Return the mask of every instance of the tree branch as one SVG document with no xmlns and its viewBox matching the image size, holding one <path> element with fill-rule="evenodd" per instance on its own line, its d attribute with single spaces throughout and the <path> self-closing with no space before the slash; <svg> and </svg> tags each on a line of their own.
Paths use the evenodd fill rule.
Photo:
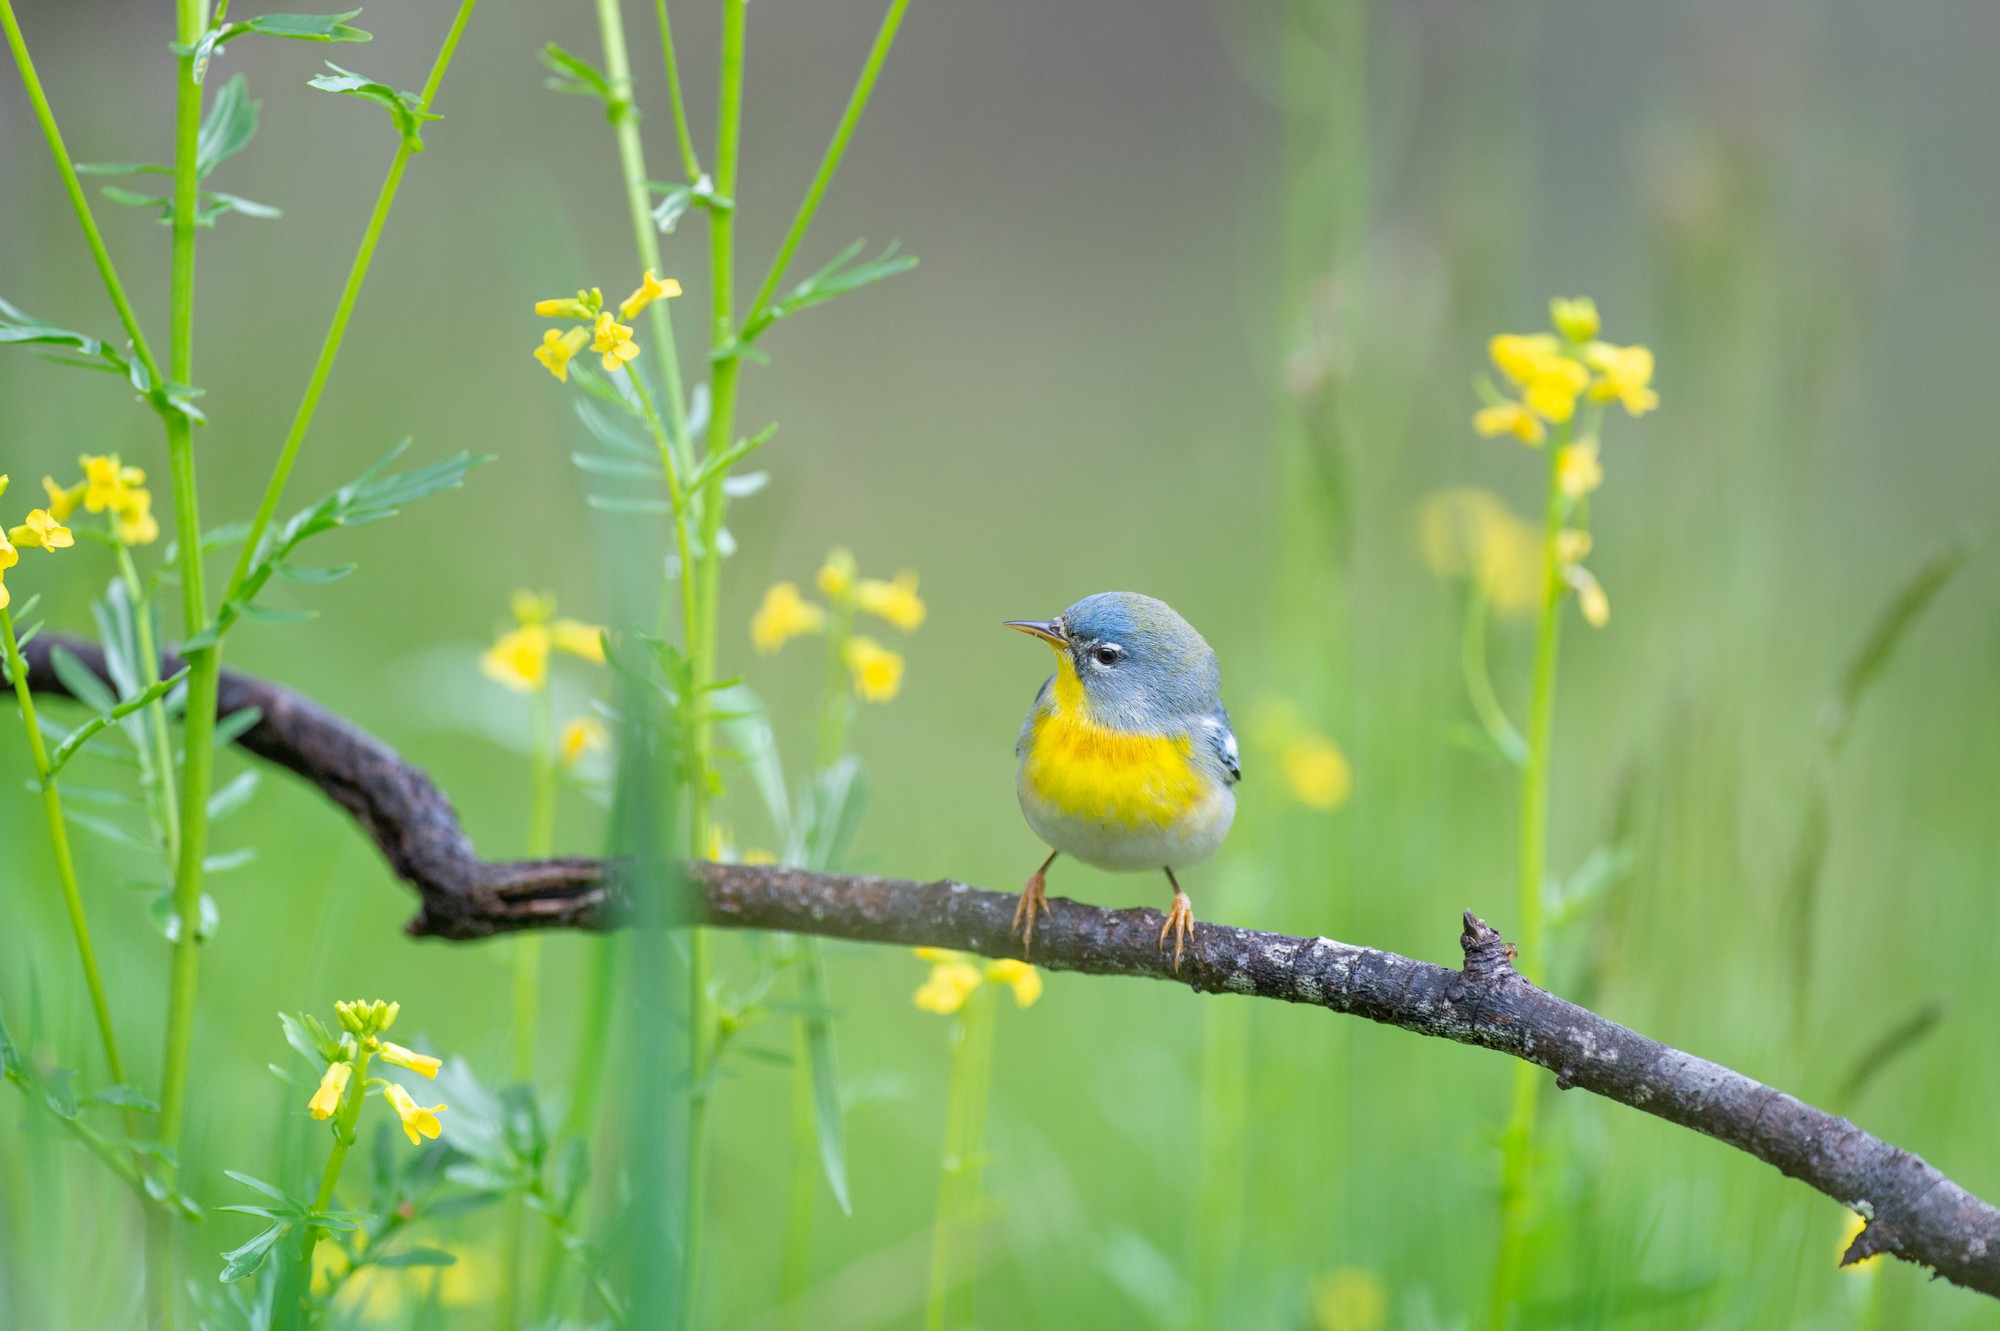
<svg viewBox="0 0 2000 1331">
<path fill-rule="evenodd" d="M 1201 992 L 1232 993 L 1321 1006 L 1425 1035 L 1500 1051 L 1551 1070 L 1562 1089 L 1581 1088 L 1735 1146 L 1860 1213 L 1870 1221 L 1843 1256 L 1843 1265 L 1885 1252 L 1924 1266 L 1965 1287 L 2000 1298 L 2000 1213 L 1929 1164 L 1835 1116 L 1729 1069 L 1662 1044 L 1533 986 L 1513 969 L 1511 946 L 1468 910 L 1462 925 L 1463 968 L 1456 970 L 1366 947 L 1203 923 L 1177 972 L 1158 944 L 1161 914 L 1151 908 L 1111 910 L 1053 898 L 1051 918 L 1037 927 L 1035 962 L 1051 969 L 1167 980 Z M 420 898 L 410 934 L 464 940 L 532 927 L 614 928 L 621 918 L 617 864 L 586 857 L 492 863 L 479 858 L 443 792 L 384 743 L 304 696 L 267 681 L 224 671 L 219 696 L 222 716 L 255 707 L 260 716 L 236 741 L 248 751 L 317 785 L 350 814 Z M 757 866 L 700 863 L 687 866 L 704 923 L 895 944 L 936 946 L 996 957 L 1019 954 L 1010 928 L 1016 898 L 948 881 L 925 883 Z M 101 651 L 90 643 L 44 634 L 27 647 L 31 686 L 42 694 L 68 694 L 49 658 L 60 647 L 107 679 Z"/>
</svg>

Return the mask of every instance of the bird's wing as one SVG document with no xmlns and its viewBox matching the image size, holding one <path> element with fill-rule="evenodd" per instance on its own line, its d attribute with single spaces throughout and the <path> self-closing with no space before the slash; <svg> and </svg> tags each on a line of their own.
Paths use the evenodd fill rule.
<svg viewBox="0 0 2000 1331">
<path fill-rule="evenodd" d="M 1216 711 L 1202 718 L 1198 730 L 1226 770 L 1228 780 L 1234 784 L 1241 776 L 1239 747 L 1230 725 L 1227 710 L 1218 705 Z"/>
</svg>

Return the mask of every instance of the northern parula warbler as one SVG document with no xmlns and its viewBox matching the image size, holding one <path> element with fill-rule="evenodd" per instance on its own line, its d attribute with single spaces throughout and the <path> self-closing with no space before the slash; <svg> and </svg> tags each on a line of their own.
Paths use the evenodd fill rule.
<svg viewBox="0 0 2000 1331">
<path fill-rule="evenodd" d="M 1197 631 L 1163 601 L 1134 593 L 1111 592 L 1086 597 L 1050 621 L 1008 621 L 1005 626 L 1039 637 L 1055 651 L 1058 670 L 1040 689 L 1017 740 L 1019 800 L 1027 822 L 1054 851 L 1026 882 L 1013 921 L 1029 949 L 1037 914 L 1046 914 L 1045 873 L 1061 853 L 1109 870 L 1164 870 L 1174 895 L 1159 937 L 1162 950 L 1173 937 L 1176 970 L 1194 924 L 1190 901 L 1175 877 L 1175 868 L 1195 865 L 1215 853 L 1231 826 L 1237 804 L 1233 788 L 1240 776 L 1239 749 L 1221 699 L 1217 655 Z"/>
</svg>

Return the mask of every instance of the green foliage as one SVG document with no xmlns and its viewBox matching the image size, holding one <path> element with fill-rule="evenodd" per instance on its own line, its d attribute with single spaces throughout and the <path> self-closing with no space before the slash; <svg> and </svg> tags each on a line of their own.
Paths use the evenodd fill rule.
<svg viewBox="0 0 2000 1331">
<path fill-rule="evenodd" d="M 388 111 L 398 133 L 411 152 L 422 152 L 424 148 L 420 132 L 422 123 L 442 118 L 424 109 L 421 97 L 405 92 L 340 67 L 328 61 L 332 74 L 315 76 L 310 82 L 311 86 L 325 92 L 354 96 L 377 103 Z"/>
<path fill-rule="evenodd" d="M 745 324 L 734 349 L 739 351 L 753 343 L 773 324 L 802 311 L 915 268 L 918 262 L 915 256 L 897 255 L 897 245 L 892 243 L 873 259 L 855 263 L 865 244 L 857 240 L 819 270 L 800 282 L 788 293 L 752 315 Z"/>
<path fill-rule="evenodd" d="M 492 458 L 461 453 L 424 467 L 392 474 L 386 468 L 410 446 L 405 438 L 354 481 L 300 512 L 267 534 L 241 582 L 237 595 L 223 604 L 209 629 L 188 643 L 189 651 L 217 642 L 240 619 L 267 624 L 297 623 L 314 617 L 315 611 L 282 609 L 261 604 L 256 599 L 274 576 L 303 585 L 325 585 L 353 573 L 356 563 L 325 567 L 293 565 L 291 555 L 306 541 L 335 529 L 356 527 L 395 516 L 406 504 L 462 485 L 467 472 Z"/>
<path fill-rule="evenodd" d="M 205 80 L 213 57 L 227 43 L 242 35 L 261 35 L 295 40 L 352 43 L 372 41 L 372 34 L 349 25 L 347 21 L 363 12 L 358 9 L 333 15 L 272 14 L 212 26 L 192 48 L 175 43 L 175 52 L 195 55 L 194 75 L 197 85 Z"/>
<path fill-rule="evenodd" d="M 206 418 L 192 402 L 202 390 L 170 382 L 156 386 L 144 365 L 95 337 L 62 328 L 31 316 L 0 298 L 0 345 L 15 344 L 52 346 L 74 350 L 83 358 L 49 357 L 57 363 L 79 368 L 112 371 L 123 375 L 137 392 L 161 412 L 181 415 L 195 423 L 205 423 Z"/>
<path fill-rule="evenodd" d="M 246 78 L 240 73 L 221 85 L 205 117 L 197 140 L 197 179 L 204 179 L 224 161 L 246 149 L 258 130 L 261 103 L 248 98 Z M 203 190 L 198 193 L 196 225 L 211 228 L 222 214 L 233 212 L 256 218 L 275 218 L 282 215 L 281 210 L 228 193 Z M 171 194 L 150 195 L 107 184 L 101 191 L 106 198 L 123 206 L 157 209 L 160 223 L 167 226 L 172 220 L 175 204 Z M 80 174 L 97 175 L 173 174 L 170 167 L 144 163 L 82 163 L 77 168 Z"/>
</svg>

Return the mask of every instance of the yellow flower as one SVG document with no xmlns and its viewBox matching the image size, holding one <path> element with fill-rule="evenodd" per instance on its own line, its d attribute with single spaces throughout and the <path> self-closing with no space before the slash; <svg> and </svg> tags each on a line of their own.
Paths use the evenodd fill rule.
<svg viewBox="0 0 2000 1331">
<path fill-rule="evenodd" d="M 4 495 L 9 484 L 10 479 L 8 475 L 4 474 L 0 474 L 0 496 Z"/>
<path fill-rule="evenodd" d="M 418 1106 L 408 1092 L 398 1084 L 391 1082 L 384 1087 L 384 1098 L 397 1113 L 405 1133 L 412 1145 L 420 1145 L 423 1137 L 435 1139 L 441 1135 L 441 1125 L 437 1116 L 449 1107 L 443 1104 L 427 1107 Z"/>
<path fill-rule="evenodd" d="M 1649 386 L 1654 370 L 1654 356 L 1650 349 L 1642 345 L 1621 347 L 1602 342 L 1591 342 L 1582 349 L 1585 362 L 1602 376 L 1589 386 L 1592 400 L 1619 401 L 1631 416 L 1638 417 L 1658 406 L 1658 393 Z"/>
<path fill-rule="evenodd" d="M 1010 959 L 1000 959 L 987 964 L 984 975 L 987 980 L 1010 987 L 1018 1007 L 1025 1008 L 1033 1005 L 1043 993 L 1043 980 L 1038 969 L 1025 961 Z"/>
<path fill-rule="evenodd" d="M 1565 565 L 1575 565 L 1588 556 L 1594 544 L 1589 532 L 1576 529 L 1564 529 L 1558 532 L 1555 545 L 1558 561 Z"/>
<path fill-rule="evenodd" d="M 534 307 L 534 311 L 539 317 L 590 320 L 595 318 L 602 306 L 602 295 L 599 289 L 591 288 L 579 291 L 575 297 L 538 301 Z"/>
<path fill-rule="evenodd" d="M 541 345 L 532 353 L 560 382 L 566 382 L 569 362 L 582 348 L 590 334 L 582 327 L 573 327 L 567 330 L 547 329 Z"/>
<path fill-rule="evenodd" d="M 751 636 L 754 648 L 761 654 L 773 654 L 793 637 L 819 632 L 824 628 L 826 613 L 823 608 L 803 599 L 796 584 L 789 581 L 779 581 L 769 588 L 751 622 Z"/>
<path fill-rule="evenodd" d="M 1374 1271 L 1359 1267 L 1341 1267 L 1315 1278 L 1310 1285 L 1309 1298 L 1315 1331 L 1381 1331 L 1387 1324 L 1388 1302 L 1387 1292 L 1381 1279 Z"/>
<path fill-rule="evenodd" d="M 610 373 L 618 371 L 640 354 L 640 348 L 632 339 L 630 326 L 618 323 L 608 312 L 597 315 L 591 349 L 600 354 L 605 372 Z"/>
<path fill-rule="evenodd" d="M 540 624 L 527 624 L 503 634 L 481 657 L 480 667 L 483 674 L 513 691 L 526 693 L 538 691 L 547 683 L 550 636 L 547 628 Z"/>
<path fill-rule="evenodd" d="M 127 545 L 146 545 L 158 540 L 160 532 L 159 525 L 151 510 L 152 498 L 149 490 L 137 488 L 129 491 L 126 505 L 117 511 L 117 534 L 120 541 Z"/>
<path fill-rule="evenodd" d="M 417 1073 L 428 1079 L 434 1079 L 441 1066 L 441 1060 L 435 1057 L 419 1054 L 392 1042 L 380 1041 L 378 1055 L 384 1061 Z"/>
<path fill-rule="evenodd" d="M 1562 358 L 1559 343 L 1553 334 L 1541 333 L 1531 335 L 1499 334 L 1489 340 L 1489 354 L 1495 366 L 1518 384 L 1525 386 L 1535 378 L 1551 361 Z"/>
<path fill-rule="evenodd" d="M 49 500 L 48 512 L 59 521 L 66 520 L 83 497 L 86 487 L 83 482 L 64 490 L 52 477 L 45 475 L 41 483 Z M 4 478 L 0 476 L 0 493 L 4 493 Z"/>
<path fill-rule="evenodd" d="M 885 702 L 894 698 L 899 691 L 904 670 L 904 659 L 900 654 L 884 648 L 868 637 L 856 635 L 845 644 L 845 659 L 852 673 L 857 698 L 871 702 Z"/>
<path fill-rule="evenodd" d="M 10 540 L 18 546 L 50 550 L 71 547 L 74 543 L 74 534 L 43 509 L 34 509 L 28 514 L 24 524 L 11 528 L 8 533 Z"/>
<path fill-rule="evenodd" d="M 597 664 L 605 663 L 603 642 L 604 628 L 570 619 L 556 619 L 549 626 L 551 643 L 554 648 Z"/>
<path fill-rule="evenodd" d="M 1595 338 L 1600 326 L 1599 313 L 1591 297 L 1553 298 L 1550 303 L 1551 321 L 1561 335 L 1572 343 L 1583 343 Z"/>
<path fill-rule="evenodd" d="M 579 716 L 568 721 L 563 728 L 559 740 L 561 757 L 564 765 L 573 768 L 587 752 L 601 752 L 608 748 L 608 733 L 604 725 L 594 718 Z"/>
<path fill-rule="evenodd" d="M 84 507 L 93 515 L 108 510 L 115 512 L 126 506 L 130 489 L 144 484 L 146 474 L 142 469 L 122 466 L 118 454 L 80 457 L 80 461 L 85 473 Z"/>
<path fill-rule="evenodd" d="M 1608 622 L 1610 611 L 1608 598 L 1601 585 L 1591 572 L 1579 564 L 1571 564 L 1564 570 L 1564 577 L 1577 593 L 1579 610 L 1587 623 L 1594 628 L 1603 628 Z"/>
<path fill-rule="evenodd" d="M 1426 561 L 1435 572 L 1446 577 L 1473 577 L 1496 612 L 1510 616 L 1527 614 L 1539 607 L 1541 596 L 1541 530 L 1513 514 L 1498 496 L 1480 489 L 1462 488 L 1436 492 L 1425 499 L 1419 517 L 1419 539 Z"/>
<path fill-rule="evenodd" d="M 1525 385 L 1524 397 L 1528 407 L 1549 421 L 1559 423 L 1566 421 L 1573 415 L 1576 399 L 1590 383 L 1589 371 L 1582 365 L 1566 357 L 1556 357 L 1548 361 Z"/>
<path fill-rule="evenodd" d="M 661 280 L 650 270 L 646 270 L 640 286 L 619 305 L 620 316 L 629 320 L 654 300 L 679 296 L 682 292 L 681 285 L 674 279 Z"/>
<path fill-rule="evenodd" d="M 1837 1259 L 1844 1259 L 1846 1253 L 1867 1225 L 1866 1218 L 1857 1213 L 1850 1212 L 1843 1227 L 1842 1235 L 1837 1252 Z M 1851 1274 L 1862 1275 L 1872 1275 L 1883 1266 L 1883 1254 L 1877 1253 L 1852 1264 L 1845 1265 L 1841 1269 Z"/>
<path fill-rule="evenodd" d="M 1308 807 L 1329 811 L 1341 807 L 1351 795 L 1353 783 L 1351 767 L 1339 747 L 1328 737 L 1308 731 L 1288 740 L 1281 749 L 1280 764 L 1287 785 L 1293 796 Z"/>
<path fill-rule="evenodd" d="M 10 606 L 11 596 L 4 583 L 4 572 L 18 563 L 19 555 L 4 533 L 0 533 L 0 610 Z"/>
<path fill-rule="evenodd" d="M 1495 437 L 1505 434 L 1511 434 L 1527 446 L 1539 446 L 1545 437 L 1546 428 L 1541 420 L 1523 403 L 1507 400 L 1480 409 L 1473 417 L 1473 427 L 1481 437 Z"/>
<path fill-rule="evenodd" d="M 317 1120 L 331 1117 L 338 1109 L 353 1072 L 352 1065 L 344 1060 L 330 1064 L 309 1104 L 310 1115 Z"/>
<path fill-rule="evenodd" d="M 947 1016 L 960 1010 L 968 997 L 984 980 L 980 969 L 948 949 L 917 949 L 919 956 L 933 965 L 926 982 L 913 993 L 913 1002 L 921 1010 Z"/>
<path fill-rule="evenodd" d="M 776 856 L 770 852 L 762 849 L 752 848 L 744 852 L 741 858 L 741 863 L 750 866 L 774 866 L 777 862 Z"/>
<path fill-rule="evenodd" d="M 917 594 L 918 577 L 914 571 L 905 570 L 897 575 L 893 581 L 862 579 L 855 584 L 855 599 L 859 608 L 884 620 L 906 632 L 914 631 L 925 621 L 927 611 L 925 604 Z"/>
<path fill-rule="evenodd" d="M 1603 478 L 1597 438 L 1592 436 L 1565 447 L 1558 451 L 1556 462 L 1558 482 L 1563 494 L 1573 502 L 1600 488 Z"/>
<path fill-rule="evenodd" d="M 816 577 L 817 586 L 827 595 L 838 599 L 847 596 L 852 590 L 856 569 L 855 559 L 851 552 L 844 547 L 835 547 L 828 554 Z"/>
</svg>

